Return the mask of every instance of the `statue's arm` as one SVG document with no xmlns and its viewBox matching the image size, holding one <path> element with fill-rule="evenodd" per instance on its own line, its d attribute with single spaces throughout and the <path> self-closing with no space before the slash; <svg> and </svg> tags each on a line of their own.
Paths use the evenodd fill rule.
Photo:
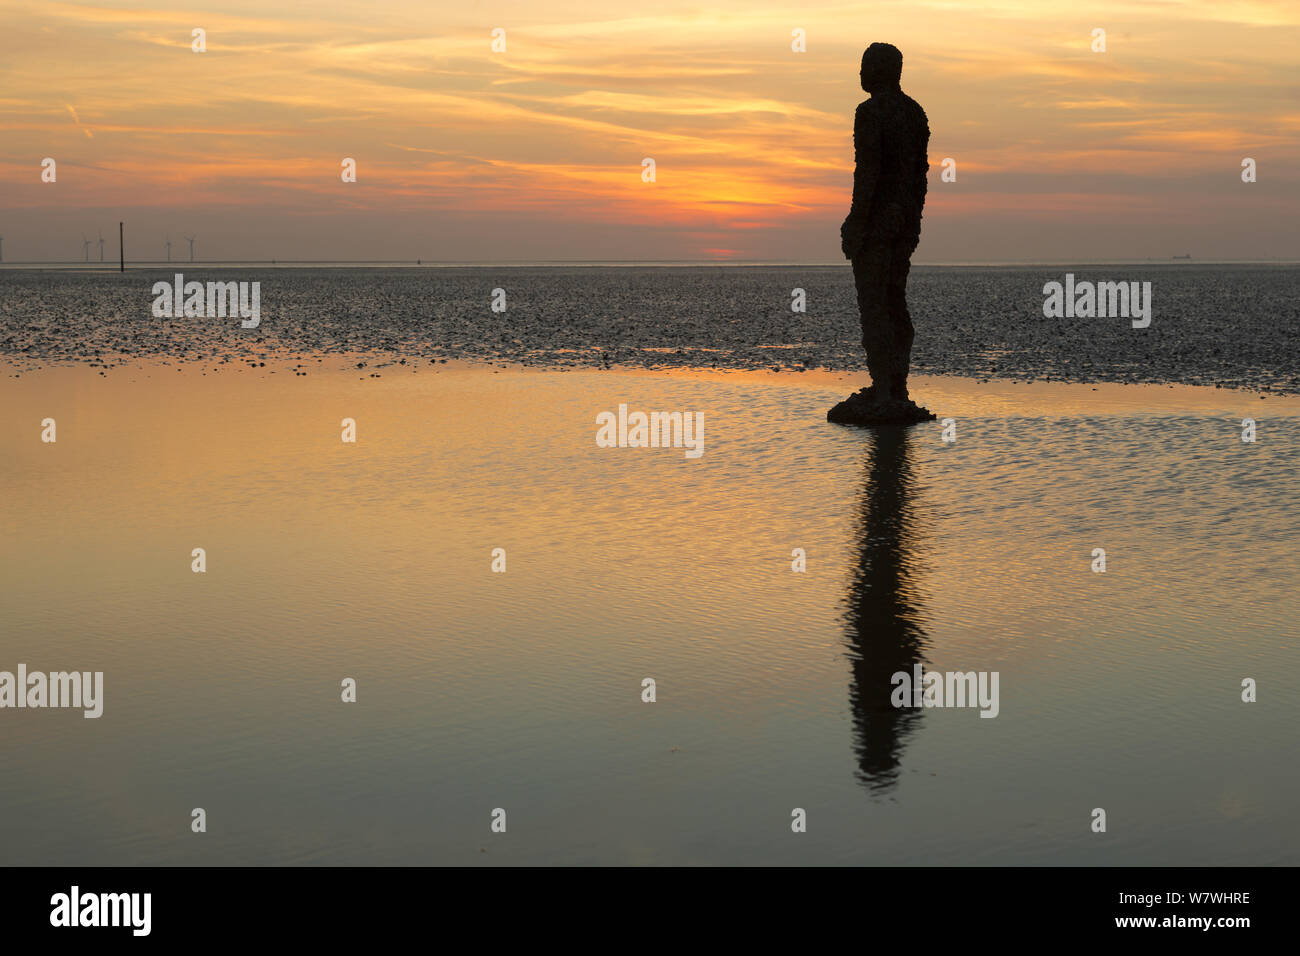
<svg viewBox="0 0 1300 956">
<path fill-rule="evenodd" d="M 866 230 L 867 217 L 880 175 L 880 130 L 869 110 L 864 103 L 858 107 L 855 117 L 854 137 L 855 167 L 851 208 L 841 230 L 842 238 L 842 248 L 846 257 L 851 258 L 860 245 Z"/>
</svg>

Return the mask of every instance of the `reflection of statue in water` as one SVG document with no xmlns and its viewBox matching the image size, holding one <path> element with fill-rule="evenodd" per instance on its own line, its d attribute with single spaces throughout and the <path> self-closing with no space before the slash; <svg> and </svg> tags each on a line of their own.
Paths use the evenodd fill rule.
<svg viewBox="0 0 1300 956">
<path fill-rule="evenodd" d="M 865 350 L 872 384 L 835 406 L 828 414 L 828 422 L 865 425 L 908 424 L 936 418 L 910 400 L 907 383 L 914 330 L 904 297 L 911 256 L 919 241 L 922 212 L 927 188 L 929 127 L 923 108 L 900 90 L 902 54 L 895 46 L 874 42 L 862 55 L 861 85 L 872 97 L 857 106 L 854 125 L 855 167 L 852 207 L 841 229 L 843 252 L 852 262 Z"/>
<path fill-rule="evenodd" d="M 911 706 L 899 708 L 892 706 L 893 675 L 899 671 L 911 674 L 914 665 L 921 662 L 928 641 L 921 625 L 922 613 L 914 577 L 918 570 L 920 530 L 915 526 L 914 480 L 908 457 L 907 432 L 893 428 L 873 431 L 871 455 L 861 499 L 861 519 L 858 530 L 858 566 L 854 572 L 846 607 L 847 641 L 853 668 L 849 691 L 860 780 L 876 794 L 891 789 L 897 782 L 903 747 L 920 725 L 922 711 Z"/>
</svg>

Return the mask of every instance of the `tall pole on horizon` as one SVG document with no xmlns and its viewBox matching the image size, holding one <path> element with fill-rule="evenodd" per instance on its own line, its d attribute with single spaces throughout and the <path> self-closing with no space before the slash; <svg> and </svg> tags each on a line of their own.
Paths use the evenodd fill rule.
<svg viewBox="0 0 1300 956">
<path fill-rule="evenodd" d="M 98 231 L 99 259 L 101 263 L 104 261 L 104 240 L 102 236 L 102 230 Z"/>
<path fill-rule="evenodd" d="M 123 237 L 124 235 L 123 224 L 120 220 L 119 225 L 119 241 L 120 263 L 120 272 L 124 272 L 124 244 Z"/>
<path fill-rule="evenodd" d="M 189 243 L 189 253 L 190 261 L 193 262 L 194 260 L 194 244 L 196 237 L 185 237 Z"/>
<path fill-rule="evenodd" d="M 3 262 L 2 245 L 4 236 L 0 236 L 0 262 Z"/>
</svg>

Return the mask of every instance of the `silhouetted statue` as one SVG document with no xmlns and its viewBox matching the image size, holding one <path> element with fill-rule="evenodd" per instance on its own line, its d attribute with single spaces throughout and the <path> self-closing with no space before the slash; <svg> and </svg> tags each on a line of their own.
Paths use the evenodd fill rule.
<svg viewBox="0 0 1300 956">
<path fill-rule="evenodd" d="M 893 707 L 894 673 L 911 673 L 914 666 L 922 662 L 930 642 L 924 628 L 922 576 L 928 520 L 918 494 L 909 453 L 909 436 L 902 429 L 883 429 L 872 433 L 860 504 L 860 519 L 857 530 L 857 560 L 846 601 L 847 644 L 852 668 L 849 692 L 859 779 L 874 795 L 887 792 L 897 784 L 904 748 L 909 738 L 920 729 L 923 717 L 919 707 Z"/>
<path fill-rule="evenodd" d="M 829 410 L 828 421 L 845 424 L 877 425 L 906 424 L 935 419 L 934 415 L 910 400 L 907 383 L 914 330 L 904 297 L 911 256 L 919 241 L 922 212 L 927 188 L 929 127 L 923 108 L 900 90 L 902 53 L 891 44 L 873 43 L 862 56 L 861 87 L 872 96 L 857 107 L 854 126 L 855 166 L 852 206 L 841 230 L 843 252 L 852 262 L 864 344 L 872 384 Z"/>
</svg>

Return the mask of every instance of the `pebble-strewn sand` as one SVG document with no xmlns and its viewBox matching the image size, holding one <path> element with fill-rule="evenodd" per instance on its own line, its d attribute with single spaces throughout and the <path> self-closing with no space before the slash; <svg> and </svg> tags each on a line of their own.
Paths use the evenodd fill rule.
<svg viewBox="0 0 1300 956">
<path fill-rule="evenodd" d="M 174 269 L 109 272 L 0 270 L 0 353 L 21 369 L 62 361 L 91 362 L 107 374 L 135 358 L 164 358 L 211 368 L 234 362 L 309 372 L 323 354 L 359 354 L 369 376 L 392 364 L 420 367 L 449 358 L 553 367 L 618 365 L 848 370 L 863 367 L 851 274 L 845 267 L 554 267 L 422 269 L 233 269 L 178 263 Z M 1300 310 L 1300 267 L 1158 265 L 1143 266 L 1037 267 L 915 267 L 908 293 L 917 333 L 912 365 L 917 372 L 1022 381 L 1183 383 L 1300 393 L 1300 362 L 1295 331 Z M 261 281 L 262 324 L 257 330 L 241 330 L 238 319 L 157 319 L 151 313 L 153 282 L 170 279 L 177 270 L 189 281 Z M 1068 270 L 1079 280 L 1152 282 L 1152 326 L 1138 331 L 1124 318 L 1044 319 L 1043 283 L 1063 279 Z M 790 311 L 794 288 L 806 289 L 807 313 Z M 491 311 L 495 288 L 506 289 L 507 312 Z"/>
</svg>

